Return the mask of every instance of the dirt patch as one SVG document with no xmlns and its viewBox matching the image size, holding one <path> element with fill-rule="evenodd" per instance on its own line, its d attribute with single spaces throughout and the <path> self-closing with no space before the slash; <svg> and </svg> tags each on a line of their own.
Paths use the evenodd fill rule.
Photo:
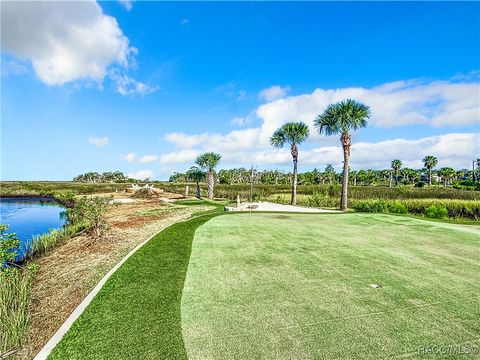
<svg viewBox="0 0 480 360">
<path fill-rule="evenodd" d="M 157 199 L 138 200 L 134 203 L 128 203 L 110 206 L 107 216 L 110 230 L 104 238 L 94 241 L 86 236 L 78 236 L 71 239 L 35 262 L 39 265 L 39 270 L 32 289 L 32 301 L 30 309 L 31 321 L 28 337 L 28 344 L 21 354 L 22 359 L 30 359 L 35 355 L 103 276 L 130 251 L 139 244 L 173 223 L 189 218 L 193 213 L 199 211 L 199 206 L 182 206 L 164 202 Z M 162 197 L 168 199 L 178 197 L 178 195 L 163 193 Z M 205 211 L 214 207 L 206 206 Z"/>
</svg>

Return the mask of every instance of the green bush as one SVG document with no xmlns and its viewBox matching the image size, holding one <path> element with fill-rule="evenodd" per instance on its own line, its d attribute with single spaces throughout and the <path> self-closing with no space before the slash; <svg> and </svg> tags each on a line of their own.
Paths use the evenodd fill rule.
<svg viewBox="0 0 480 360">
<path fill-rule="evenodd" d="M 402 214 L 407 214 L 408 212 L 408 211 L 407 207 L 403 204 L 399 202 L 388 202 L 387 204 L 387 208 L 389 213 Z"/>
<path fill-rule="evenodd" d="M 307 205 L 311 207 L 336 207 L 337 205 L 338 200 L 329 196 L 323 194 L 319 192 L 314 192 L 313 195 L 309 196 L 307 201 Z"/>
<path fill-rule="evenodd" d="M 108 226 L 105 214 L 107 209 L 113 198 L 113 196 L 99 196 L 87 197 L 85 196 L 80 198 L 76 199 L 74 207 L 67 210 L 68 218 L 72 223 L 85 226 L 86 230 L 95 238 L 101 237 Z"/>
<path fill-rule="evenodd" d="M 385 201 L 383 200 L 365 200 L 361 201 L 357 201 L 353 202 L 353 209 L 360 212 L 377 213 L 381 213 L 388 212 L 387 209 L 387 205 Z"/>
<path fill-rule="evenodd" d="M 69 190 L 65 190 L 61 191 L 57 191 L 53 193 L 53 196 L 59 203 L 68 208 L 70 208 L 74 206 L 75 198 L 75 194 L 73 191 Z"/>
<path fill-rule="evenodd" d="M 416 188 L 423 188 L 425 185 L 426 184 L 422 181 L 418 181 L 415 185 Z"/>
<path fill-rule="evenodd" d="M 425 215 L 429 218 L 445 219 L 448 213 L 448 212 L 447 208 L 439 206 L 433 205 L 432 205 L 425 209 Z"/>
</svg>

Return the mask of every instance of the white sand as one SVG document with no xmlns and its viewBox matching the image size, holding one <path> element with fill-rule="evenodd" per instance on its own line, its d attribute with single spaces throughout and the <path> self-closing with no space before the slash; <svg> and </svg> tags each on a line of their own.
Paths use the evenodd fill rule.
<svg viewBox="0 0 480 360">
<path fill-rule="evenodd" d="M 129 198 L 118 198 L 116 199 L 112 199 L 114 200 L 110 201 L 111 204 L 116 203 L 121 203 L 119 204 L 128 203 L 132 203 L 136 201 L 136 200 Z"/>
<path fill-rule="evenodd" d="M 313 213 L 341 213 L 337 210 L 330 210 L 315 208 L 297 206 L 278 204 L 266 202 L 256 202 L 254 203 L 242 203 L 240 208 L 234 207 L 225 207 L 225 211 L 262 211 L 285 212 L 290 212 Z"/>
</svg>

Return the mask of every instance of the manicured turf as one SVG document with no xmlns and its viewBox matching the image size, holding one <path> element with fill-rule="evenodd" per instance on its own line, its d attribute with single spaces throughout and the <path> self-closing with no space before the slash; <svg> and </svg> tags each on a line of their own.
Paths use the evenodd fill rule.
<svg viewBox="0 0 480 360">
<path fill-rule="evenodd" d="M 185 348 L 190 359 L 375 359 L 404 356 L 418 358 L 418 347 L 432 345 L 479 345 L 480 323 L 480 239 L 478 228 L 447 225 L 397 216 L 357 214 L 333 215 L 260 214 L 215 217 L 197 230 L 182 298 L 182 325 Z M 383 285 L 379 290 L 368 286 L 374 283 Z"/>
<path fill-rule="evenodd" d="M 418 348 L 422 346 L 480 345 L 480 236 L 477 227 L 443 224 L 402 217 L 376 214 L 256 214 L 221 215 L 205 223 L 213 214 L 174 225 L 158 235 L 131 258 L 117 271 L 50 356 L 55 359 L 250 359 L 377 359 L 393 357 L 419 358 Z M 382 284 L 379 290 L 368 286 L 373 283 Z M 457 358 L 446 354 L 437 358 Z"/>
</svg>

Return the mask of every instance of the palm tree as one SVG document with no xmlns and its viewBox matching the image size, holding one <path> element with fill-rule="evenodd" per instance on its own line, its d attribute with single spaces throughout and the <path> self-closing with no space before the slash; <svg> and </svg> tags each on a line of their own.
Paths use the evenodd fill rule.
<svg viewBox="0 0 480 360">
<path fill-rule="evenodd" d="M 421 161 L 423 161 L 425 168 L 427 168 L 429 172 L 428 180 L 429 182 L 429 186 L 433 185 L 432 184 L 432 169 L 437 165 L 438 161 L 438 160 L 436 157 L 432 156 L 427 156 Z"/>
<path fill-rule="evenodd" d="M 196 182 L 196 196 L 199 200 L 201 197 L 201 192 L 199 182 L 203 180 L 205 177 L 205 173 L 201 171 L 200 167 L 195 166 L 193 166 L 186 172 L 187 178 Z"/>
<path fill-rule="evenodd" d="M 309 135 L 309 130 L 307 125 L 303 122 L 290 122 L 285 124 L 275 131 L 270 140 L 271 145 L 278 148 L 282 148 L 286 143 L 290 144 L 291 152 L 294 168 L 293 167 L 292 181 L 291 204 L 296 205 L 297 172 L 298 152 L 298 145 L 307 139 Z"/>
<path fill-rule="evenodd" d="M 449 167 L 444 167 L 439 170 L 440 177 L 441 176 L 444 183 L 444 186 L 445 188 L 450 181 L 450 180 L 454 178 L 456 173 L 454 169 Z"/>
<path fill-rule="evenodd" d="M 341 202 L 341 210 L 346 210 L 348 206 L 348 177 L 350 153 L 351 141 L 351 137 L 350 132 L 366 126 L 371 113 L 369 107 L 351 99 L 347 99 L 338 103 L 329 105 L 322 114 L 316 117 L 314 124 L 319 134 L 332 135 L 341 134 L 340 140 L 343 148 L 344 158 Z"/>
<path fill-rule="evenodd" d="M 214 178 L 215 168 L 218 164 L 222 156 L 213 152 L 207 152 L 197 157 L 195 163 L 207 172 L 207 190 L 208 198 L 211 199 L 213 198 L 214 190 Z"/>
<path fill-rule="evenodd" d="M 396 159 L 391 162 L 391 167 L 392 169 L 395 173 L 395 184 L 397 187 L 398 183 L 398 176 L 399 170 L 400 170 L 402 166 L 402 162 L 400 160 Z"/>
</svg>

